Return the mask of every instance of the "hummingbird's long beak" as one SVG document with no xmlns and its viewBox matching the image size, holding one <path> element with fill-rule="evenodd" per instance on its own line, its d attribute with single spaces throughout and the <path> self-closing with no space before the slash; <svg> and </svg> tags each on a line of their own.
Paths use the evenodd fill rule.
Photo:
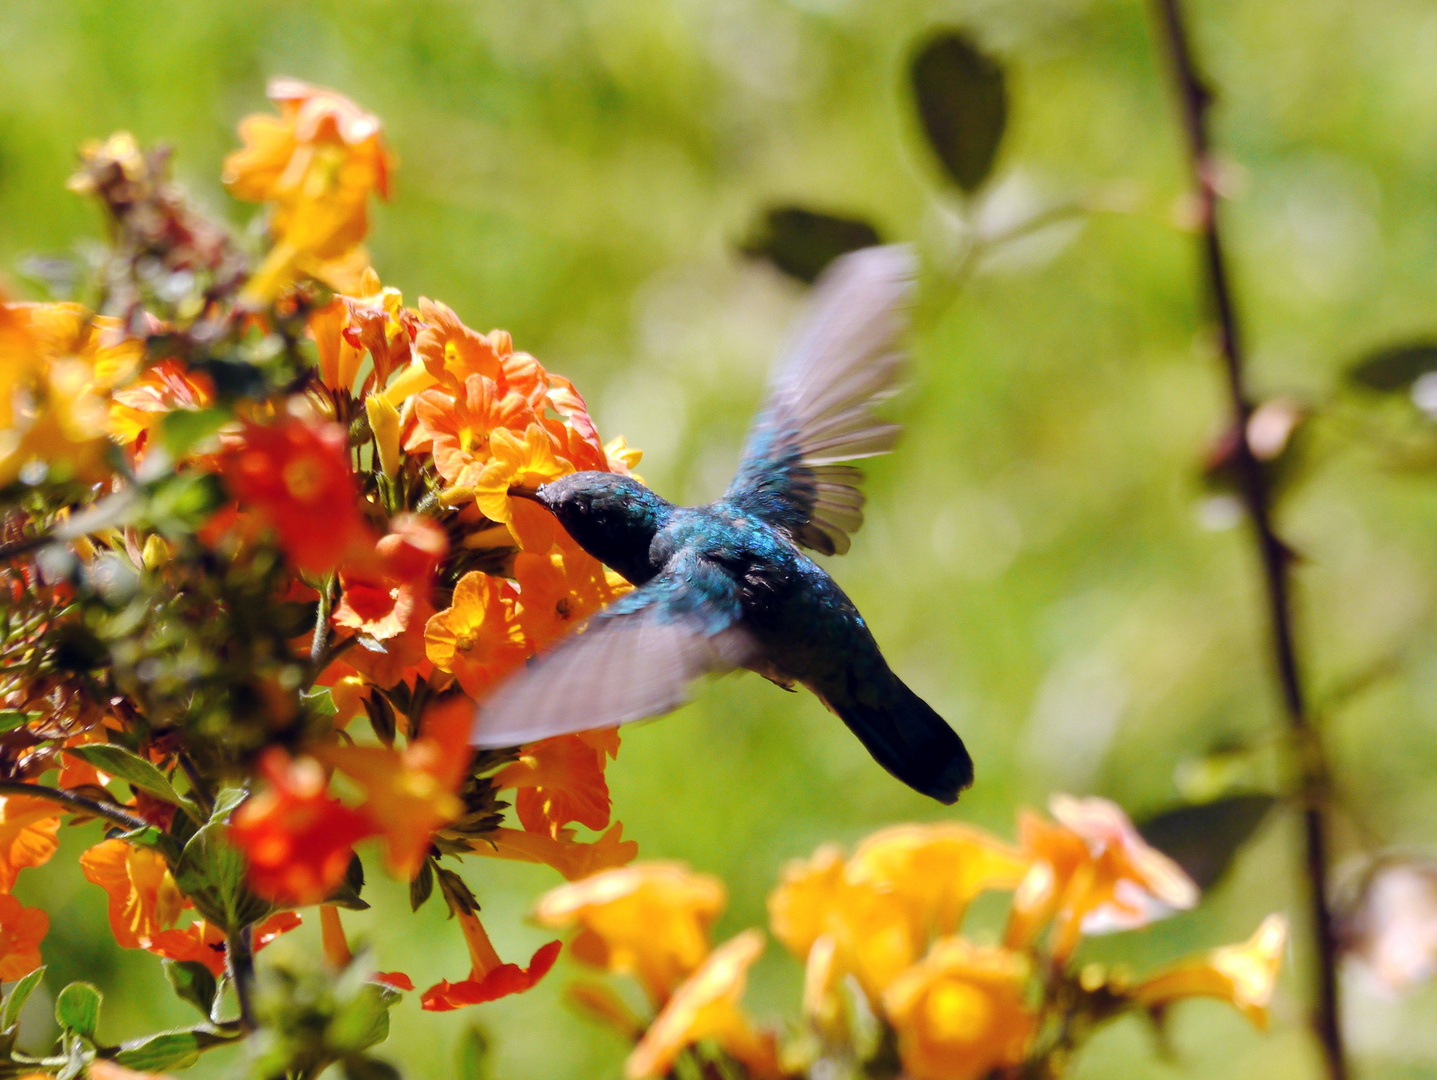
<svg viewBox="0 0 1437 1080">
<path fill-rule="evenodd" d="M 511 497 L 516 497 L 525 499 L 531 501 L 542 503 L 538 496 L 538 490 L 536 487 L 520 486 L 516 485 L 509 488 L 508 493 Z"/>
</svg>

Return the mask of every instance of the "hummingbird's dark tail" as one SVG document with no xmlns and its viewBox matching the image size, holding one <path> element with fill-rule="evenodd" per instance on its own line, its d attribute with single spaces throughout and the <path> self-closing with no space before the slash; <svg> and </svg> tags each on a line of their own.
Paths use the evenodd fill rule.
<svg viewBox="0 0 1437 1080">
<path fill-rule="evenodd" d="M 890 671 L 885 685 L 876 688 L 870 681 L 856 687 L 852 681 L 838 693 L 818 693 L 832 711 L 838 715 L 865 746 L 875 760 L 895 777 L 919 792 L 945 804 L 952 804 L 974 780 L 974 764 L 962 741 L 942 717 Z"/>
</svg>

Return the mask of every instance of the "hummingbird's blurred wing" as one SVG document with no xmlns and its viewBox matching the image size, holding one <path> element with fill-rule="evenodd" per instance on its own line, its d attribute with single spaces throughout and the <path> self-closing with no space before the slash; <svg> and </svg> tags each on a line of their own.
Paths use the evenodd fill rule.
<svg viewBox="0 0 1437 1080">
<path fill-rule="evenodd" d="M 555 735 L 612 726 L 669 712 L 686 701 L 689 684 L 701 675 L 727 671 L 741 666 L 757 652 L 755 642 L 737 623 L 741 610 L 734 581 L 716 565 L 690 552 L 681 552 L 659 576 L 595 614 L 579 629 L 498 688 L 478 709 L 471 743 L 486 748 L 516 746 Z"/>
<path fill-rule="evenodd" d="M 768 399 L 754 423 L 736 476 L 724 498 L 771 524 L 785 529 L 797 542 L 825 554 L 845 553 L 862 521 L 861 471 L 838 463 L 885 453 L 893 447 L 899 428 L 876 418 L 873 407 L 896 392 L 904 359 L 897 342 L 907 325 L 905 308 L 911 296 L 915 267 L 912 253 L 905 245 L 863 249 L 836 260 L 817 283 L 809 311 L 792 345 L 771 378 Z"/>
</svg>

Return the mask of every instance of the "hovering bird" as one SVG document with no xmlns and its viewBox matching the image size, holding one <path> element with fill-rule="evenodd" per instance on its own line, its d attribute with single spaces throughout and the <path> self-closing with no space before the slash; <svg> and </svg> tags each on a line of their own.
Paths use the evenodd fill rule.
<svg viewBox="0 0 1437 1080">
<path fill-rule="evenodd" d="M 511 491 L 546 506 L 580 546 L 637 586 L 498 689 L 478 710 L 472 741 L 480 747 L 499 747 L 661 715 L 684 703 L 690 683 L 702 674 L 749 668 L 785 688 L 805 685 L 856 734 L 877 762 L 905 784 L 943 803 L 952 803 L 973 780 L 972 758 L 950 726 L 889 669 L 862 615 L 827 572 L 801 551 L 801 546 L 829 555 L 846 552 L 862 520 L 861 472 L 842 462 L 886 453 L 896 440 L 898 426 L 878 420 L 872 407 L 894 393 L 904 360 L 898 345 L 912 288 L 913 259 L 906 247 L 867 248 L 837 260 L 817 284 L 809 313 L 770 382 L 767 402 L 752 427 L 737 475 L 720 500 L 698 508 L 673 505 L 631 478 L 604 472 L 573 473 L 529 491 Z"/>
</svg>

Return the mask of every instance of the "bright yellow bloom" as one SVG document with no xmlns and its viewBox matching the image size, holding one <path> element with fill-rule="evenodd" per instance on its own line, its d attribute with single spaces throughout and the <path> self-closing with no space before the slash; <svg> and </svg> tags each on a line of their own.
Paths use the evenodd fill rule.
<svg viewBox="0 0 1437 1080">
<path fill-rule="evenodd" d="M 995 1069 L 1022 1063 L 1035 1027 L 1035 1017 L 1023 1001 L 1029 970 L 1025 957 L 998 947 L 979 947 L 957 937 L 939 940 L 920 963 L 898 977 L 883 995 L 883 1006 L 898 1035 L 899 1051 L 906 1074 L 915 1080 L 977 1080 Z"/>
<path fill-rule="evenodd" d="M 512 521 L 509 492 L 512 487 L 534 488 L 573 471 L 572 465 L 557 458 L 548 432 L 540 424 L 530 424 L 523 432 L 522 439 L 508 428 L 496 428 L 489 435 L 489 459 L 473 481 L 476 503 L 480 511 L 491 520 L 506 524 Z"/>
<path fill-rule="evenodd" d="M 1145 843 L 1122 809 L 1108 800 L 1054 795 L 1049 806 L 1059 824 L 1051 824 L 1026 810 L 1019 819 L 1022 848 L 1034 863 L 1014 897 L 1007 937 L 1009 947 L 1026 948 L 1049 921 L 1055 921 L 1054 957 L 1061 962 L 1070 957 L 1083 933 L 1098 934 L 1136 928 L 1196 904 L 1199 890 L 1175 862 Z"/>
<path fill-rule="evenodd" d="M 23 795 L 0 796 L 0 892 L 11 892 L 20 869 L 42 865 L 52 857 L 58 846 L 57 838 L 62 810 L 55 802 Z"/>
<path fill-rule="evenodd" d="M 380 121 L 340 94 L 288 78 L 272 81 L 267 94 L 280 108 L 280 117 L 259 115 L 246 118 L 239 127 L 245 147 L 227 156 L 222 180 L 237 199 L 274 204 L 270 228 L 276 242 L 265 262 L 245 288 L 251 299 L 271 299 L 300 272 L 315 275 L 342 291 L 350 291 L 368 262 L 352 254 L 367 232 L 367 202 L 373 192 L 387 199 L 395 158 L 383 140 Z"/>
<path fill-rule="evenodd" d="M 568 881 L 579 881 L 604 871 L 626 866 L 636 858 L 638 849 L 636 841 L 623 841 L 623 825 L 618 821 L 592 843 L 577 842 L 572 829 L 561 829 L 555 837 L 547 833 L 501 827 L 486 833 L 472 844 L 473 853 L 485 856 L 548 865 L 555 869 Z"/>
<path fill-rule="evenodd" d="M 1286 946 L 1288 926 L 1284 915 L 1274 914 L 1268 916 L 1249 940 L 1243 943 L 1215 949 L 1204 957 L 1179 964 L 1140 983 L 1133 991 L 1134 999 L 1150 1008 L 1159 1008 L 1181 999 L 1200 996 L 1216 998 L 1228 1002 L 1260 1029 L 1267 1026 L 1268 1010 Z"/>
<path fill-rule="evenodd" d="M 695 970 L 709 950 L 709 929 L 726 903 L 726 891 L 721 881 L 709 875 L 695 873 L 680 863 L 652 861 L 603 872 L 547 892 L 535 907 L 535 918 L 543 926 L 557 928 L 579 926 L 581 930 L 572 947 L 572 954 L 586 962 L 613 972 L 634 975 L 644 987 L 656 1009 L 664 1004 L 682 979 Z"/>
<path fill-rule="evenodd" d="M 119 839 L 110 839 L 90 848 L 80 858 L 82 872 L 87 879 L 105 890 L 109 900 L 109 919 L 116 942 L 124 948 L 149 948 L 161 932 L 173 926 L 186 906 L 186 901 L 176 885 L 163 856 L 152 849 L 131 846 Z"/>
<path fill-rule="evenodd" d="M 926 936 L 921 922 L 912 905 L 897 893 L 865 881 L 850 881 L 838 848 L 825 845 L 810 860 L 790 862 L 779 886 L 769 897 L 770 926 L 777 938 L 799 959 L 808 961 L 815 946 L 833 950 L 829 977 L 822 981 L 829 985 L 849 972 L 855 976 L 871 1000 L 876 1001 L 890 982 L 921 956 Z"/>
<path fill-rule="evenodd" d="M 528 652 L 518 618 L 515 592 L 510 584 L 473 570 L 462 577 L 455 588 L 451 606 L 428 620 L 424 633 L 426 655 L 441 670 L 453 674 L 467 694 L 479 701 L 499 681 L 523 663 Z"/>
<path fill-rule="evenodd" d="M 625 1063 L 625 1080 L 667 1077 L 680 1051 L 700 1041 L 710 1040 L 745 1065 L 753 1077 L 781 1077 L 773 1037 L 757 1031 L 738 1005 L 746 984 L 747 971 L 763 952 L 764 940 L 761 931 L 750 928 L 712 952 L 697 971 L 680 985 Z"/>
<path fill-rule="evenodd" d="M 1022 880 L 1032 860 L 984 832 L 959 823 L 945 823 L 899 825 L 879 831 L 861 843 L 848 863 L 847 876 L 851 882 L 869 884 L 895 893 L 911 905 L 921 925 L 938 936 L 957 933 L 968 905 L 981 893 L 993 889 L 1014 889 Z"/>
</svg>

